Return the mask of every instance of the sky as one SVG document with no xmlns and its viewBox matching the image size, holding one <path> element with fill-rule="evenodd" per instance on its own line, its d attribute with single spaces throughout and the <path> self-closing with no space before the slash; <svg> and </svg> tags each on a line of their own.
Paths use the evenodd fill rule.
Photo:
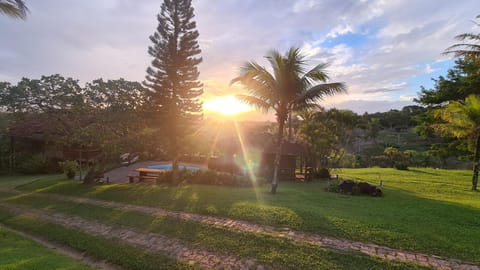
<svg viewBox="0 0 480 270">
<path fill-rule="evenodd" d="M 321 104 L 328 108 L 350 109 L 358 113 L 384 111 L 410 105 L 422 86 L 429 88 L 433 86 L 432 79 L 444 74 L 453 64 L 452 57 L 441 54 L 445 49 L 456 42 L 453 37 L 459 33 L 479 31 L 472 21 L 479 13 L 477 0 L 419 0 L 413 1 L 401 0 L 260 0 L 193 0 L 203 61 L 199 67 L 201 73 L 200 78 L 204 84 L 204 101 L 218 96 L 233 95 L 243 92 L 240 86 L 229 86 L 230 80 L 238 75 L 241 65 L 247 61 L 254 60 L 267 67 L 264 57 L 272 48 L 284 52 L 293 46 L 300 47 L 311 66 L 321 63 L 330 63 L 327 71 L 332 82 L 345 82 L 348 88 L 348 94 L 327 98 Z M 78 79 L 83 83 L 99 78 L 110 79 L 124 78 L 129 80 L 144 81 L 146 69 L 152 59 L 146 52 L 150 43 L 149 37 L 157 27 L 156 14 L 160 11 L 161 0 L 25 0 L 30 12 L 26 21 L 0 16 L 0 80 L 15 83 L 23 77 L 34 78 L 57 73 Z M 253 114 L 247 114 L 252 118 L 260 117 Z"/>
</svg>

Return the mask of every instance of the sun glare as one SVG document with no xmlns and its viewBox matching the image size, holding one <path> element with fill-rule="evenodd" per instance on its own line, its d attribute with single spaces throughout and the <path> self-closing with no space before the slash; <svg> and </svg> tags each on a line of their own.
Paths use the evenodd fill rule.
<svg viewBox="0 0 480 270">
<path fill-rule="evenodd" d="M 205 110 L 218 113 L 225 115 L 231 116 L 250 111 L 253 109 L 251 107 L 243 103 L 233 96 L 221 96 L 205 101 L 203 106 Z"/>
</svg>

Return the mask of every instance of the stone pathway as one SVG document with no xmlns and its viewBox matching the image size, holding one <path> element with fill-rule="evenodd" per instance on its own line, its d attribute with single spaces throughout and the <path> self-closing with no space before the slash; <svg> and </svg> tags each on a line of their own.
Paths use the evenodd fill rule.
<svg viewBox="0 0 480 270">
<path fill-rule="evenodd" d="M 274 237 L 285 238 L 298 243 L 308 243 L 341 250 L 361 252 L 367 255 L 384 259 L 405 262 L 414 263 L 439 269 L 480 270 L 480 266 L 460 261 L 460 260 L 444 258 L 438 256 L 399 250 L 374 244 L 335 238 L 292 230 L 287 228 L 282 229 L 265 225 L 259 225 L 254 223 L 226 218 L 209 216 L 197 214 L 166 210 L 159 208 L 126 204 L 115 202 L 98 200 L 80 197 L 74 197 L 55 194 L 25 193 L 14 190 L 6 190 L 0 189 L 2 191 L 20 194 L 30 194 L 36 196 L 45 196 L 59 200 L 92 205 L 110 208 L 114 208 L 135 211 L 154 215 L 165 216 L 190 221 L 198 222 L 212 226 L 240 232 L 266 234 Z"/>
<path fill-rule="evenodd" d="M 221 269 L 262 270 L 271 268 L 262 265 L 253 259 L 246 259 L 233 256 L 212 253 L 199 247 L 192 248 L 179 240 L 152 233 L 142 233 L 119 227 L 114 227 L 93 221 L 86 220 L 76 216 L 67 215 L 54 212 L 47 210 L 41 210 L 33 209 L 8 203 L 0 203 L 0 207 L 6 209 L 15 214 L 26 214 L 35 218 L 70 228 L 74 228 L 85 232 L 92 235 L 108 238 L 114 238 L 119 239 L 126 243 L 154 252 L 158 252 L 182 262 L 208 269 Z"/>
</svg>

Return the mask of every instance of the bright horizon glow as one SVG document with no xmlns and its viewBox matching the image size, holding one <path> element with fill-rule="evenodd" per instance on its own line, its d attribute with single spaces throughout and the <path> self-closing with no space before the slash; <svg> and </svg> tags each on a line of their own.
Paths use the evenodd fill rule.
<svg viewBox="0 0 480 270">
<path fill-rule="evenodd" d="M 221 96 L 205 101 L 202 107 L 207 111 L 218 113 L 223 115 L 232 116 L 251 111 L 254 110 L 250 106 L 240 101 L 236 97 L 229 95 L 231 96 Z"/>
</svg>

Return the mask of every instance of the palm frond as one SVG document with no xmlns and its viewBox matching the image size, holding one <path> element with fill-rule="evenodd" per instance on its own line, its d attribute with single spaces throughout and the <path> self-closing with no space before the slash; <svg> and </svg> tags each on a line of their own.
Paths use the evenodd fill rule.
<svg viewBox="0 0 480 270">
<path fill-rule="evenodd" d="M 241 74 L 237 77 L 231 80 L 230 84 L 241 83 L 251 94 L 255 96 L 266 97 L 274 95 L 274 90 L 276 87 L 276 82 L 274 77 L 262 66 L 254 62 L 248 62 L 243 66 L 241 70 Z"/>
<path fill-rule="evenodd" d="M 315 102 L 319 100 L 321 100 L 326 96 L 331 96 L 337 94 L 342 94 L 347 93 L 347 89 L 344 83 L 328 83 L 324 84 L 321 84 L 314 86 L 308 90 L 304 92 L 301 96 L 299 96 L 295 102 L 296 103 L 310 103 Z"/>
<path fill-rule="evenodd" d="M 264 112 L 268 112 L 269 109 L 274 107 L 271 104 L 264 100 L 258 97 L 247 95 L 240 95 L 242 94 L 234 96 L 237 98 L 237 99 L 244 103 L 252 106 L 263 111 Z"/>
<path fill-rule="evenodd" d="M 24 1 L 20 0 L 0 0 L 0 13 L 2 13 L 12 17 L 15 18 L 25 19 L 28 11 L 28 9 L 25 4 Z"/>
<path fill-rule="evenodd" d="M 302 76 L 301 81 L 303 86 L 306 88 L 312 85 L 316 82 L 326 82 L 329 78 L 329 77 L 325 70 L 329 65 L 328 63 L 323 63 L 316 66 Z"/>
</svg>

